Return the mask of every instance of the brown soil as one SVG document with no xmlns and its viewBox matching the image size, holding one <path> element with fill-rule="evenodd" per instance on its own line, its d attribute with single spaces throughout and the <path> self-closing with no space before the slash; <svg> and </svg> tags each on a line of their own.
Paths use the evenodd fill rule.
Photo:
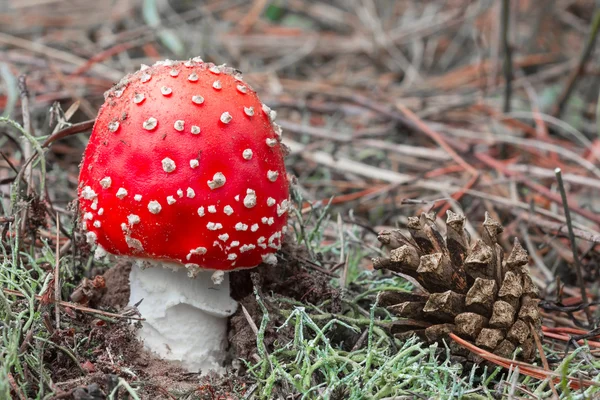
<svg viewBox="0 0 600 400">
<path fill-rule="evenodd" d="M 80 353 L 77 358 L 81 369 L 75 366 L 73 360 L 60 352 L 48 351 L 48 357 L 53 363 L 53 381 L 60 382 L 57 386 L 61 389 L 57 398 L 90 399 L 105 399 L 122 378 L 139 389 L 138 393 L 142 399 L 172 399 L 181 396 L 192 399 L 228 398 L 230 390 L 243 388 L 244 383 L 235 377 L 198 376 L 181 368 L 175 363 L 159 359 L 145 349 L 135 336 L 136 327 L 124 320 L 111 323 L 85 315 L 72 315 L 68 322 L 72 329 L 56 334 L 54 341 L 59 344 L 63 342 L 65 346 L 87 336 L 86 346 L 79 349 Z M 120 260 L 102 275 L 105 282 L 105 288 L 101 295 L 91 301 L 90 306 L 103 310 L 118 311 L 126 307 L 129 299 L 129 275 L 132 265 L 128 260 Z M 122 387 L 120 392 L 123 397 L 126 392 Z"/>
<path fill-rule="evenodd" d="M 130 292 L 129 277 L 132 266 L 132 262 L 125 260 L 119 260 L 114 266 L 106 271 L 103 275 L 105 282 L 105 290 L 95 306 L 101 308 L 117 310 L 118 311 L 123 309 L 128 304 Z"/>
<path fill-rule="evenodd" d="M 288 237 L 278 255 L 278 265 L 262 265 L 252 270 L 231 272 L 230 279 L 232 297 L 240 303 L 238 310 L 230 319 L 229 340 L 231 348 L 231 352 L 235 357 L 250 360 L 257 357 L 256 348 L 256 335 L 245 314 L 242 307 L 246 309 L 256 327 L 260 327 L 263 315 L 253 291 L 253 284 L 257 289 L 262 300 L 269 313 L 270 319 L 266 329 L 264 342 L 269 350 L 276 339 L 285 340 L 287 336 L 294 333 L 283 330 L 276 331 L 275 327 L 280 326 L 284 320 L 278 311 L 280 305 L 276 303 L 276 299 L 282 297 L 295 300 L 303 303 L 318 304 L 327 299 L 332 299 L 328 311 L 337 312 L 341 307 L 339 291 L 331 287 L 329 277 L 322 273 L 310 269 L 307 252 L 305 248 L 293 244 L 293 239 Z"/>
<path fill-rule="evenodd" d="M 72 328 L 55 333 L 52 338 L 53 342 L 72 349 L 74 343 L 80 343 L 76 356 L 78 365 L 68 356 L 52 347 L 48 347 L 44 355 L 45 360 L 52 365 L 52 378 L 60 389 L 57 398 L 87 399 L 92 398 L 104 399 L 116 385 L 120 376 L 129 382 L 134 381 L 140 388 L 140 396 L 144 399 L 170 399 L 169 392 L 181 394 L 198 390 L 202 379 L 195 374 L 191 374 L 173 363 L 158 359 L 143 349 L 135 334 L 135 327 L 124 320 L 112 323 L 93 318 L 88 315 L 77 315 L 73 318 L 67 319 L 63 320 Z"/>
<path fill-rule="evenodd" d="M 229 374 L 224 376 L 212 375 L 202 377 L 188 372 L 171 362 L 159 359 L 145 350 L 135 336 L 135 326 L 124 320 L 109 322 L 84 314 L 65 315 L 64 323 L 72 328 L 67 331 L 56 332 L 52 339 L 57 344 L 73 349 L 73 343 L 81 343 L 76 356 L 79 366 L 68 356 L 52 347 L 48 347 L 44 358 L 54 366 L 52 379 L 58 383 L 58 398 L 87 399 L 104 399 L 116 387 L 121 377 L 137 388 L 141 399 L 237 399 L 247 386 L 243 378 Z M 339 307 L 339 293 L 329 285 L 330 277 L 309 268 L 308 256 L 302 248 L 287 243 L 278 255 L 278 264 L 274 266 L 263 265 L 255 269 L 230 273 L 232 295 L 248 312 L 256 326 L 260 326 L 263 314 L 254 296 L 253 289 L 255 284 L 271 318 L 264 337 L 268 350 L 277 338 L 283 340 L 294 332 L 274 330 L 282 321 L 276 300 L 283 296 L 300 302 L 317 304 L 326 299 L 333 299 L 330 310 Z M 105 287 L 98 296 L 90 297 L 90 306 L 103 310 L 120 311 L 127 306 L 129 298 L 129 275 L 132 265 L 128 260 L 121 260 L 103 274 Z M 251 360 L 256 357 L 256 335 L 240 307 L 230 321 L 230 361 L 239 358 Z M 125 390 L 120 388 L 121 398 L 125 397 Z"/>
</svg>

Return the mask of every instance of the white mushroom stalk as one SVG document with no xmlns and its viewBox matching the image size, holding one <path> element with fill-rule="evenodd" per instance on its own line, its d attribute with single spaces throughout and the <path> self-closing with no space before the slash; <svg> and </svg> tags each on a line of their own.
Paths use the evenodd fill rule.
<svg viewBox="0 0 600 400">
<path fill-rule="evenodd" d="M 164 359 L 179 361 L 187 369 L 194 372 L 221 371 L 227 347 L 227 319 L 237 310 L 237 304 L 230 296 L 228 274 L 222 272 L 200 271 L 194 279 L 189 279 L 186 269 L 171 265 L 155 265 L 150 268 L 144 268 L 145 262 L 132 267 L 130 275 L 131 292 L 130 297 L 130 306 L 139 303 L 138 308 L 144 320 L 138 334 L 146 347 Z"/>
</svg>

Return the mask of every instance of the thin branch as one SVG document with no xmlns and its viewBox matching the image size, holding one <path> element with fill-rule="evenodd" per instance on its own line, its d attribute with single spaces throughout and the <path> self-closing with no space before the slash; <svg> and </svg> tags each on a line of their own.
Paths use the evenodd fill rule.
<svg viewBox="0 0 600 400">
<path fill-rule="evenodd" d="M 42 148 L 46 148 L 53 142 L 66 137 L 86 131 L 92 128 L 96 120 L 88 120 L 78 123 L 74 124 L 57 132 L 53 134 L 45 140 L 42 144 Z"/>
<path fill-rule="evenodd" d="M 132 315 L 118 314 L 92 308 L 88 307 L 75 303 L 61 300 L 57 303 L 66 308 L 70 308 L 76 310 L 86 313 L 100 315 L 111 318 L 124 319 L 144 321 L 144 318 L 138 317 Z M 23 298 L 26 296 L 24 294 L 16 290 L 2 288 L 2 291 L 7 294 L 12 295 Z M 41 300 L 42 296 L 38 295 L 34 295 L 36 300 Z"/>
<path fill-rule="evenodd" d="M 510 112 L 510 106 L 512 91 L 513 70 L 512 59 L 512 49 L 509 41 L 510 7 L 510 0 L 502 0 L 501 17 L 501 40 L 504 54 L 503 61 L 503 71 L 505 82 L 505 86 L 503 104 L 503 112 L 506 113 Z"/>
<path fill-rule="evenodd" d="M 59 238 L 60 230 L 60 218 L 57 212 L 56 217 L 56 223 L 57 227 L 56 234 L 56 256 L 55 260 L 54 281 L 54 291 L 55 309 L 56 329 L 60 331 L 60 305 L 61 295 L 60 272 L 60 242 Z"/>
<path fill-rule="evenodd" d="M 600 8 L 597 8 L 594 14 L 590 31 L 586 44 L 581 54 L 576 68 L 572 71 L 567 80 L 567 83 L 563 89 L 563 90 L 558 98 L 557 103 L 552 111 L 552 115 L 556 117 L 560 116 L 573 91 L 578 80 L 585 70 L 586 65 L 590 58 L 591 57 L 600 28 Z"/>
<path fill-rule="evenodd" d="M 562 177 L 562 173 L 560 168 L 556 168 L 555 172 L 562 200 L 567 225 L 569 234 L 569 238 L 572 249 L 578 284 L 581 290 L 581 296 L 583 304 L 587 306 L 584 309 L 588 322 L 589 326 L 593 326 L 593 319 L 591 311 L 588 307 L 589 303 L 583 277 L 582 269 L 578 254 L 578 249 L 575 241 L 575 237 L 572 226 L 570 212 L 567 200 L 567 196 Z"/>
</svg>

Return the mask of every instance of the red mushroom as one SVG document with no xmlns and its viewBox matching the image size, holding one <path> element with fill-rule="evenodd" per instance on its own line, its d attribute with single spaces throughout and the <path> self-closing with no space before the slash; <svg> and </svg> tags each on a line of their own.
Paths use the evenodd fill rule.
<svg viewBox="0 0 600 400">
<path fill-rule="evenodd" d="M 222 271 L 254 267 L 263 262 L 273 263 L 285 232 L 288 206 L 288 180 L 285 169 L 280 127 L 274 123 L 275 112 L 261 102 L 252 88 L 243 81 L 239 71 L 194 59 L 184 62 L 164 60 L 129 75 L 105 94 L 105 103 L 100 110 L 81 165 L 79 192 L 79 203 L 88 242 L 96 246 L 96 257 L 109 253 L 170 266 L 176 273 L 157 268 L 142 272 L 133 267 L 131 279 L 131 303 L 144 299 L 139 308 L 146 320 L 140 332 L 147 346 L 167 358 L 182 359 L 189 367 L 216 368 L 222 357 L 217 355 L 209 362 L 196 359 L 216 354 L 222 347 L 226 317 L 235 311 L 235 303 L 229 297 L 227 283 L 220 285 L 217 296 L 203 270 Z M 190 315 L 203 314 L 204 318 L 221 320 L 215 334 L 206 330 L 207 321 Z M 200 353 L 191 351 L 203 337 L 217 338 L 219 343 L 209 343 Z M 180 337 L 183 333 L 196 337 L 191 346 L 181 344 L 191 340 Z M 182 315 L 177 308 L 186 303 L 194 308 L 195 314 L 185 307 Z M 223 272 L 212 275 L 216 281 L 223 280 Z M 203 275 L 201 279 L 187 279 L 181 270 L 191 277 Z M 171 297 L 155 291 L 173 291 Z"/>
</svg>

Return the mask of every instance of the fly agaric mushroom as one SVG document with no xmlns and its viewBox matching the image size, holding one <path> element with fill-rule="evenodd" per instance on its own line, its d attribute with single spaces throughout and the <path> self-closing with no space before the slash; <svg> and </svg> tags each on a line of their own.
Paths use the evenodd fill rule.
<svg viewBox="0 0 600 400">
<path fill-rule="evenodd" d="M 146 346 L 164 358 L 179 360 L 190 370 L 218 369 L 224 358 L 227 317 L 233 314 L 237 305 L 230 297 L 227 271 L 254 267 L 262 262 L 274 263 L 286 226 L 289 193 L 280 127 L 274 123 L 275 112 L 261 102 L 252 88 L 243 81 L 239 71 L 195 58 L 188 61 L 162 61 L 127 76 L 105 94 L 105 103 L 100 110 L 81 165 L 78 194 L 83 228 L 89 243 L 96 246 L 95 257 L 101 257 L 108 253 L 135 258 L 143 267 L 159 265 L 169 268 L 132 268 L 130 305 L 143 300 L 138 308 L 145 320 L 139 333 Z"/>
</svg>

